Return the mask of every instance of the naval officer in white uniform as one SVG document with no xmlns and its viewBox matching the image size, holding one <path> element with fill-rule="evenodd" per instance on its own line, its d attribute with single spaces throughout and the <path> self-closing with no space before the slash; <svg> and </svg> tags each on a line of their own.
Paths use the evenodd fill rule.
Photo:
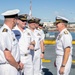
<svg viewBox="0 0 75 75">
<path fill-rule="evenodd" d="M 41 47 L 43 44 L 43 39 L 39 30 L 37 28 L 36 30 L 36 18 L 33 17 L 28 19 L 28 24 L 29 28 L 28 28 L 31 33 L 32 31 L 33 37 L 34 35 L 35 45 L 34 52 L 33 63 L 34 71 L 34 75 L 42 75 L 41 72 L 41 58 L 45 57 L 44 56 L 44 51 L 43 46 L 41 49 Z M 39 20 L 40 19 L 37 20 L 38 22 Z"/>
<path fill-rule="evenodd" d="M 35 18 L 35 26 L 36 30 L 38 30 L 41 35 L 42 41 L 41 39 L 40 46 L 41 55 L 39 56 L 41 56 L 40 60 L 41 58 L 41 62 L 40 66 L 41 66 L 40 70 L 40 74 L 42 74 L 43 65 L 42 64 L 42 59 L 44 59 L 45 48 L 44 44 L 44 40 L 45 36 L 43 30 L 42 29 L 43 23 L 39 22 L 42 20 L 38 18 Z M 38 55 L 37 54 L 37 56 L 38 56 Z"/>
<path fill-rule="evenodd" d="M 56 51 L 56 56 L 57 54 L 56 61 L 57 71 L 57 75 L 69 75 L 71 67 L 72 61 L 72 37 L 70 33 L 67 29 L 66 27 L 68 22 L 68 21 L 69 20 L 64 17 L 58 16 L 57 15 L 55 24 L 57 28 L 57 29 L 59 32 L 59 33 L 56 39 L 56 49 L 55 47 Z"/>
<path fill-rule="evenodd" d="M 18 70 L 22 69 L 23 67 L 24 66 L 20 64 L 20 53 L 18 43 L 16 38 L 13 32 L 12 31 L 13 26 L 14 27 L 16 23 L 16 19 L 18 15 L 19 11 L 20 10 L 16 9 L 14 10 L 10 10 L 3 13 L 1 14 L 4 15 L 4 19 L 5 17 L 4 23 L 0 30 L 0 75 L 17 75 L 18 74 Z"/>
<path fill-rule="evenodd" d="M 45 38 L 45 35 L 43 29 L 43 23 L 40 22 L 38 28 L 38 29 L 42 35 L 44 41 Z"/>
<path fill-rule="evenodd" d="M 24 64 L 23 71 L 22 69 L 21 74 L 24 73 L 24 75 L 34 75 L 33 72 L 33 64 L 32 59 L 31 50 L 33 50 L 34 49 L 33 40 L 34 42 L 33 37 L 31 34 L 31 32 L 30 32 L 25 28 L 27 23 L 27 14 L 21 14 L 23 15 L 19 15 L 17 21 L 17 23 L 16 28 L 15 26 L 13 30 L 18 41 L 20 49 L 21 62 Z"/>
<path fill-rule="evenodd" d="M 44 45 L 45 34 L 43 30 L 43 23 L 40 22 L 38 28 L 38 29 L 40 32 L 42 36 L 43 40 L 43 47 L 45 53 L 45 43 Z M 44 67 L 43 68 L 42 59 L 41 62 L 41 73 L 42 71 L 42 70 Z"/>
</svg>

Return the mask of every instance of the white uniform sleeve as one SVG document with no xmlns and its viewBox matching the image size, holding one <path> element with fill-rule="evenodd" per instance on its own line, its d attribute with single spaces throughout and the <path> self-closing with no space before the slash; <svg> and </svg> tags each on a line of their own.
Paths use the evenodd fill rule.
<svg viewBox="0 0 75 75">
<path fill-rule="evenodd" d="M 1 36 L 2 36 L 0 40 L 2 41 L 0 41 L 1 43 L 1 50 L 4 51 L 6 49 L 11 50 L 12 44 L 11 46 L 11 41 L 10 37 L 7 32 L 3 32 Z"/>
<path fill-rule="evenodd" d="M 44 40 L 43 36 L 41 34 L 40 41 Z"/>
<path fill-rule="evenodd" d="M 70 48 L 72 44 L 72 39 L 70 35 L 69 34 L 65 34 L 63 37 L 62 44 L 63 42 L 63 48 L 65 48 L 69 46 Z"/>
<path fill-rule="evenodd" d="M 43 29 L 41 32 L 42 36 L 43 41 L 45 39 L 45 35 L 43 31 Z"/>
</svg>

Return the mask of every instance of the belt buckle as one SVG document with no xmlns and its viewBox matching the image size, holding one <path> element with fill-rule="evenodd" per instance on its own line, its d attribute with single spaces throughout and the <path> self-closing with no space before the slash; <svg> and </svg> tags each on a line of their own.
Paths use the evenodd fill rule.
<svg viewBox="0 0 75 75">
<path fill-rule="evenodd" d="M 36 51 L 38 50 L 33 50 Z"/>
<path fill-rule="evenodd" d="M 26 56 L 29 54 L 24 54 Z"/>
</svg>

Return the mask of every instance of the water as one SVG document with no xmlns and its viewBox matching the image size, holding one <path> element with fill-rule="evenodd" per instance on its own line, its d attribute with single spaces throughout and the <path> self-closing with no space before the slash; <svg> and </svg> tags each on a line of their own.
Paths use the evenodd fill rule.
<svg viewBox="0 0 75 75">
<path fill-rule="evenodd" d="M 47 33 L 46 34 L 46 40 L 47 38 L 52 39 L 53 38 L 54 40 L 57 36 L 58 32 L 49 32 Z M 72 36 L 73 40 L 75 40 L 75 32 L 70 32 Z"/>
<path fill-rule="evenodd" d="M 72 36 L 73 40 L 75 40 L 75 32 L 70 32 Z"/>
</svg>

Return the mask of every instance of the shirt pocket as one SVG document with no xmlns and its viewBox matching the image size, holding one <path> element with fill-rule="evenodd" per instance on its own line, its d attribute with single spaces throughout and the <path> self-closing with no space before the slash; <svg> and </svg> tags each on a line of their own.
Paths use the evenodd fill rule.
<svg viewBox="0 0 75 75">
<path fill-rule="evenodd" d="M 18 43 L 16 38 L 13 38 L 12 43 L 13 46 L 16 46 Z"/>
</svg>

